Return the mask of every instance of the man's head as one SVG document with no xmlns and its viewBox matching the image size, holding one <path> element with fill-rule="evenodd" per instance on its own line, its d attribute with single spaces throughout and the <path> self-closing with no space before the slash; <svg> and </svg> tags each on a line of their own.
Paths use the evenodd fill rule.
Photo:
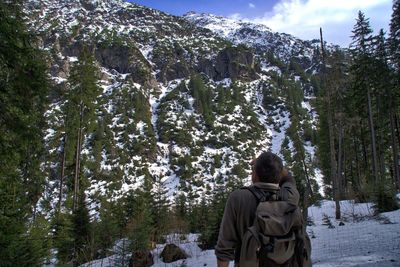
<svg viewBox="0 0 400 267">
<path fill-rule="evenodd" d="M 275 183 L 279 183 L 281 175 L 283 168 L 282 160 L 275 154 L 271 152 L 262 152 L 256 159 L 252 161 L 252 183 L 258 182 Z"/>
</svg>

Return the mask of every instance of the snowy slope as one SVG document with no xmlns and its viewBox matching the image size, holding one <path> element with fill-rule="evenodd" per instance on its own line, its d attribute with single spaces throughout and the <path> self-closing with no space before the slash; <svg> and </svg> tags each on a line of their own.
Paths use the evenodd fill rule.
<svg viewBox="0 0 400 267">
<path fill-rule="evenodd" d="M 48 54 L 51 78 L 54 84 L 50 107 L 46 114 L 49 127 L 45 140 L 49 153 L 44 165 L 47 184 L 45 192 L 39 203 L 49 203 L 47 212 L 52 213 L 58 200 L 64 119 L 62 112 L 65 102 L 64 95 L 69 89 L 68 78 L 70 69 L 79 62 L 79 56 L 86 45 L 92 50 L 100 70 L 99 84 L 103 92 L 96 101 L 100 104 L 97 111 L 99 126 L 96 134 L 102 138 L 96 152 L 92 140 L 94 134 L 86 133 L 83 151 L 87 161 L 97 168 L 85 167 L 84 174 L 88 181 L 87 193 L 91 209 L 91 215 L 95 216 L 101 200 L 117 201 L 142 185 L 148 176 L 168 191 L 171 201 L 177 193 L 196 195 L 196 201 L 211 195 L 218 179 L 224 183 L 231 181 L 244 184 L 249 183 L 249 170 L 248 162 L 262 150 L 271 150 L 276 153 L 280 153 L 286 130 L 290 125 L 290 114 L 286 108 L 286 92 L 278 82 L 284 79 L 296 83 L 308 96 L 314 94 L 309 77 L 279 64 L 267 57 L 267 53 L 286 62 L 294 61 L 311 73 L 319 67 L 314 44 L 285 34 L 274 33 L 264 26 L 237 21 L 211 15 L 188 14 L 184 17 L 171 16 L 160 11 L 119 0 L 96 1 L 92 0 L 28 0 L 25 7 L 30 28 L 38 33 L 40 45 Z M 211 127 L 206 125 L 204 115 L 196 106 L 195 94 L 188 84 L 193 75 L 199 75 L 208 91 L 213 121 Z M 229 107 L 219 108 L 232 101 L 234 87 L 240 87 L 242 97 Z M 268 106 L 263 101 L 270 91 L 274 93 L 275 104 Z M 307 156 L 311 161 L 315 154 L 315 146 L 307 142 Z M 313 110 L 305 98 L 304 108 L 309 114 Z M 67 204 L 68 188 L 64 188 L 63 201 Z"/>
<path fill-rule="evenodd" d="M 208 29 L 220 36 L 229 40 L 236 44 L 242 44 L 256 48 L 257 50 L 268 51 L 278 58 L 286 62 L 288 62 L 294 57 L 305 59 L 310 64 L 314 55 L 315 49 L 318 44 L 318 40 L 310 41 L 301 40 L 289 34 L 274 32 L 265 25 L 245 22 L 240 20 L 218 16 L 211 14 L 190 12 L 184 15 L 185 18 L 197 25 Z"/>
</svg>

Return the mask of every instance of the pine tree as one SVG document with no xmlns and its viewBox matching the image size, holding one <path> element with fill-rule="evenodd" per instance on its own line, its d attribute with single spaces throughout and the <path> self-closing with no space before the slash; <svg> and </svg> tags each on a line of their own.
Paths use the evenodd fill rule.
<svg viewBox="0 0 400 267">
<path fill-rule="evenodd" d="M 208 206 L 208 210 L 213 212 L 208 212 L 207 216 L 208 218 L 206 226 L 201 229 L 199 240 L 201 243 L 201 249 L 209 249 L 214 248 L 217 243 L 218 239 L 219 230 L 223 216 L 224 212 L 225 205 L 228 197 L 228 192 L 223 184 L 223 180 L 221 176 L 216 179 L 214 189 L 214 193 L 211 202 Z"/>
<path fill-rule="evenodd" d="M 373 183 L 378 183 L 378 164 L 376 146 L 376 138 L 374 122 L 373 105 L 371 82 L 370 78 L 371 72 L 371 67 L 374 63 L 371 61 L 372 49 L 372 35 L 371 37 L 372 30 L 369 24 L 369 21 L 361 11 L 359 11 L 352 33 L 353 33 L 352 39 L 351 50 L 354 63 L 352 64 L 351 71 L 353 75 L 353 87 L 357 98 L 362 100 L 358 103 L 360 107 L 366 107 L 360 110 L 362 113 L 367 111 L 368 117 L 368 125 L 370 136 L 372 156 L 372 163 Z"/>
<path fill-rule="evenodd" d="M 85 192 L 81 192 L 78 197 L 78 203 L 77 207 L 74 211 L 72 217 L 72 224 L 73 246 L 73 260 L 74 266 L 78 266 L 84 263 L 89 261 L 93 258 L 92 243 L 93 243 L 92 236 L 92 232 L 88 209 L 85 202 L 86 200 Z"/>
<path fill-rule="evenodd" d="M 400 71 L 400 1 L 398 0 L 394 0 L 393 3 L 393 7 L 392 9 L 393 11 L 391 16 L 390 27 L 389 46 L 391 51 L 390 56 L 397 72 L 397 75 Z"/>
<path fill-rule="evenodd" d="M 137 252 L 147 252 L 150 248 L 151 241 L 154 241 L 154 222 L 155 224 L 154 212 L 152 204 L 152 193 L 151 193 L 153 185 L 152 182 L 152 178 L 147 171 L 144 176 L 143 185 L 141 189 L 137 189 L 134 195 L 134 203 L 132 213 L 129 219 L 126 230 L 128 234 L 128 237 L 131 242 L 131 247 L 132 251 Z"/>
<path fill-rule="evenodd" d="M 168 231 L 167 227 L 169 224 L 169 217 L 170 213 L 169 209 L 170 203 L 168 199 L 168 190 L 166 187 L 165 182 L 162 181 L 160 177 L 157 176 L 154 185 L 154 191 L 152 195 L 153 209 L 154 225 L 155 231 L 154 236 L 156 241 L 162 240 L 164 236 Z"/>
<path fill-rule="evenodd" d="M 399 110 L 399 106 L 396 107 L 395 103 L 399 103 L 400 99 L 400 0 L 394 0 L 393 3 L 393 12 L 391 18 L 390 24 L 389 45 L 390 51 L 389 56 L 392 62 L 394 69 L 392 72 L 391 87 L 391 94 L 389 99 L 391 107 L 390 112 L 391 146 L 392 144 L 394 172 L 395 180 L 397 185 L 397 189 L 400 189 L 400 174 L 399 165 L 395 162 L 399 162 L 398 154 L 400 143 L 399 133 L 399 129 L 396 125 L 398 126 L 399 122 Z"/>
<path fill-rule="evenodd" d="M 212 101 L 212 97 L 211 90 L 205 85 L 203 79 L 198 75 L 196 75 L 191 77 L 189 84 L 190 91 L 194 99 L 195 99 L 194 106 L 197 112 L 201 114 L 203 117 L 206 127 L 211 128 L 213 124 Z"/>
<path fill-rule="evenodd" d="M 78 200 L 78 196 L 80 191 L 80 178 L 83 166 L 82 165 L 81 151 L 85 142 L 85 136 L 93 131 L 96 127 L 97 118 L 96 117 L 96 110 L 98 107 L 98 97 L 100 93 L 100 88 L 98 85 L 98 69 L 95 64 L 93 56 L 85 46 L 82 51 L 78 62 L 71 70 L 69 79 L 70 89 L 68 93 L 65 107 L 66 121 L 65 131 L 68 138 L 69 154 L 70 163 L 73 162 L 74 172 L 73 209 L 77 208 Z"/>
<path fill-rule="evenodd" d="M 31 221 L 35 222 L 41 216 L 37 216 L 35 208 L 43 189 L 44 179 L 40 167 L 44 153 L 43 134 L 45 127 L 44 112 L 47 105 L 47 93 L 49 86 L 46 75 L 45 55 L 35 47 L 36 40 L 34 35 L 29 33 L 25 24 L 22 9 L 22 1 L 0 1 L 0 134 L 0 266 L 40 266 L 44 256 L 42 251 L 38 249 L 37 243 L 28 242 L 33 234 L 27 222 Z M 45 233 L 41 236 L 35 236 L 38 240 L 46 241 Z"/>
<path fill-rule="evenodd" d="M 62 266 L 69 262 L 73 259 L 74 251 L 74 245 L 73 228 L 72 215 L 58 212 L 54 218 L 52 222 L 53 234 L 53 245 L 57 250 L 57 254 L 58 266 Z"/>
</svg>

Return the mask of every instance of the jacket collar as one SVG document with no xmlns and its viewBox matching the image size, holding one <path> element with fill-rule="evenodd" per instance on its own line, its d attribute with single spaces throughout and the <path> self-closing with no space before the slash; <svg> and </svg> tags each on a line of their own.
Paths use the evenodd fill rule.
<svg viewBox="0 0 400 267">
<path fill-rule="evenodd" d="M 279 189 L 279 184 L 270 183 L 256 182 L 258 183 L 254 183 L 253 186 L 254 186 L 261 189 L 268 190 L 279 191 L 280 187 Z"/>
</svg>

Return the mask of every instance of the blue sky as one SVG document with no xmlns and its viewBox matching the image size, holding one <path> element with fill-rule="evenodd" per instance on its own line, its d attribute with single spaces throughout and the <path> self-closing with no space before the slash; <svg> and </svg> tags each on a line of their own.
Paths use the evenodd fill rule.
<svg viewBox="0 0 400 267">
<path fill-rule="evenodd" d="M 274 31 L 282 32 L 291 34 L 302 39 L 310 39 L 319 38 L 319 28 L 322 27 L 326 41 L 346 47 L 351 43 L 351 31 L 355 23 L 355 19 L 359 10 L 363 11 L 369 20 L 372 27 L 376 35 L 381 27 L 388 32 L 390 19 L 392 11 L 392 0 L 128 0 L 139 4 L 161 10 L 168 13 L 176 15 L 182 15 L 187 12 L 192 11 L 210 13 L 257 23 L 262 23 L 269 27 Z"/>
<path fill-rule="evenodd" d="M 273 7 L 279 0 L 254 0 L 250 1 L 246 0 L 179 0 L 130 0 L 130 2 L 134 2 L 146 6 L 161 10 L 174 15 L 182 15 L 190 11 L 203 12 L 226 16 L 229 16 L 240 12 L 242 14 L 249 17 L 255 17 L 263 14 L 263 12 L 272 10 Z"/>
</svg>

